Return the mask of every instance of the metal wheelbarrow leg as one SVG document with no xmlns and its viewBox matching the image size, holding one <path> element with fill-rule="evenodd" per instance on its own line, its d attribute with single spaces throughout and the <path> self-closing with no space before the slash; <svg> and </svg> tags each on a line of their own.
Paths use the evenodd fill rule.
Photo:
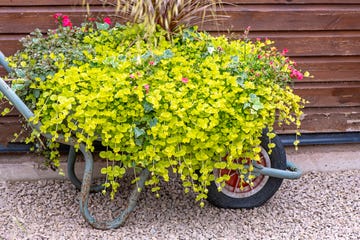
<svg viewBox="0 0 360 240">
<path fill-rule="evenodd" d="M 70 146 L 67 160 L 67 171 L 68 177 L 73 184 L 77 189 L 81 190 L 82 181 L 76 176 L 75 169 L 76 160 L 77 154 L 74 147 L 72 146 Z M 90 190 L 91 193 L 99 192 L 105 188 L 100 184 L 98 185 L 91 185 Z"/>
<path fill-rule="evenodd" d="M 83 154 L 85 159 L 85 168 L 81 190 L 80 207 L 80 211 L 82 215 L 89 224 L 94 228 L 103 230 L 116 228 L 123 224 L 128 216 L 134 209 L 139 198 L 141 190 L 144 188 L 145 182 L 149 175 L 148 169 L 143 169 L 140 175 L 140 179 L 134 187 L 128 200 L 128 204 L 126 209 L 121 212 L 118 216 L 111 221 L 106 221 L 100 222 L 96 221 L 94 217 L 90 213 L 88 207 L 89 196 L 91 187 L 93 168 L 93 163 L 94 163 L 92 155 L 89 151 L 86 150 L 85 146 L 81 144 L 80 146 L 80 150 Z"/>
</svg>

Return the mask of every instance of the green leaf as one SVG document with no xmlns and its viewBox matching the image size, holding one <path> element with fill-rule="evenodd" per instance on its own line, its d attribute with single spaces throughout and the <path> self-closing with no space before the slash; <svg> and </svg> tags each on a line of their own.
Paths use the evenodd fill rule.
<svg viewBox="0 0 360 240">
<path fill-rule="evenodd" d="M 216 162 L 214 165 L 215 168 L 220 169 L 225 169 L 226 165 L 226 162 Z"/>
<path fill-rule="evenodd" d="M 2 112 L 1 115 L 4 116 L 11 111 L 10 110 L 9 108 L 5 108 Z"/>
<path fill-rule="evenodd" d="M 235 55 L 236 56 L 231 56 L 230 58 L 233 63 L 239 63 L 239 57 Z"/>
<path fill-rule="evenodd" d="M 173 52 L 169 49 L 168 49 L 164 51 L 162 57 L 164 59 L 168 59 L 173 57 L 174 56 Z"/>
<path fill-rule="evenodd" d="M 145 132 L 143 129 L 136 127 L 134 128 L 135 138 L 138 138 L 146 133 Z"/>
<path fill-rule="evenodd" d="M 238 77 L 236 81 L 238 85 L 241 85 L 239 86 L 244 87 L 244 79 L 242 77 Z"/>
<path fill-rule="evenodd" d="M 157 118 L 154 117 L 154 118 L 149 121 L 149 125 L 150 127 L 154 127 L 157 123 L 158 122 Z"/>
<path fill-rule="evenodd" d="M 249 96 L 250 98 L 250 102 L 254 103 L 254 102 L 258 100 L 258 98 L 256 94 L 252 93 L 251 92 Z"/>
<path fill-rule="evenodd" d="M 252 110 L 253 108 L 256 112 L 257 111 L 261 109 L 263 109 L 263 104 L 260 102 L 256 102 L 252 105 Z"/>
<path fill-rule="evenodd" d="M 209 46 L 208 48 L 207 46 L 207 50 L 210 55 L 212 55 L 215 50 L 216 49 L 212 46 Z"/>
<path fill-rule="evenodd" d="M 244 83 L 248 78 L 248 74 L 246 72 L 242 72 L 240 76 L 238 76 L 236 81 L 237 81 L 238 84 L 242 87 L 244 87 Z"/>
<path fill-rule="evenodd" d="M 108 30 L 110 26 L 108 26 L 110 25 L 106 23 L 102 23 L 96 22 L 96 26 L 98 30 Z"/>
<path fill-rule="evenodd" d="M 143 141 L 142 137 L 141 139 L 137 138 L 136 140 L 135 138 L 135 144 L 138 146 L 142 146 L 144 141 Z"/>
<path fill-rule="evenodd" d="M 144 101 L 143 105 L 145 113 L 148 113 L 154 110 L 154 109 L 152 104 L 146 101 Z"/>
<path fill-rule="evenodd" d="M 101 174 L 107 174 L 107 168 L 103 167 L 105 168 L 101 168 Z"/>
<path fill-rule="evenodd" d="M 251 106 L 251 104 L 247 102 L 245 104 L 244 102 L 243 109 L 245 109 Z"/>
</svg>

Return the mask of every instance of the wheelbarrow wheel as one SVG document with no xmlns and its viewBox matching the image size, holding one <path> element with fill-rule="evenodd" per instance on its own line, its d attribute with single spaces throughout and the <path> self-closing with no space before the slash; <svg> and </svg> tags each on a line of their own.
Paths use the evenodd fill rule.
<svg viewBox="0 0 360 240">
<path fill-rule="evenodd" d="M 74 186 L 79 190 L 81 190 L 82 185 L 82 181 L 80 181 L 75 172 L 76 155 L 77 155 L 73 146 L 70 146 L 68 157 L 67 166 L 67 172 L 69 179 Z M 94 193 L 102 191 L 105 188 L 101 185 L 94 184 L 90 186 L 90 192 Z"/>
<path fill-rule="evenodd" d="M 282 178 L 276 178 L 262 175 L 256 176 L 256 178 L 252 180 L 253 185 L 242 183 L 241 185 L 240 177 L 237 171 L 225 169 L 215 169 L 214 172 L 215 178 L 225 174 L 230 174 L 230 179 L 225 182 L 225 186 L 221 188 L 221 191 L 217 191 L 220 185 L 216 182 L 212 182 L 208 189 L 208 201 L 214 205 L 221 208 L 231 208 L 235 209 L 240 208 L 252 208 L 261 206 L 272 197 L 279 188 L 283 180 Z M 268 147 L 269 139 L 266 134 L 267 131 L 264 131 L 261 140 L 261 152 L 260 154 L 261 160 L 260 164 L 264 166 L 284 170 L 286 169 L 286 154 L 283 146 L 278 136 L 271 140 L 271 142 L 276 144 L 276 147 L 272 149 L 272 153 L 268 155 Z"/>
</svg>

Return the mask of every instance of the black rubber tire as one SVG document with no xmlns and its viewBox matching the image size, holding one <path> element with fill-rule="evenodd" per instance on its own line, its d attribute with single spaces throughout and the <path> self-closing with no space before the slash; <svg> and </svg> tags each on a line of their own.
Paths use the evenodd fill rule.
<svg viewBox="0 0 360 240">
<path fill-rule="evenodd" d="M 230 208 L 234 209 L 243 208 L 251 208 L 258 207 L 262 205 L 272 197 L 282 184 L 283 179 L 279 178 L 269 177 L 265 185 L 259 190 L 254 194 L 246 197 L 236 198 L 227 195 L 223 193 L 223 191 L 218 192 L 218 187 L 215 182 L 212 182 L 208 189 L 208 196 L 207 200 L 214 205 L 220 208 Z M 286 170 L 286 155 L 285 150 L 278 136 L 277 136 L 271 140 L 271 142 L 276 144 L 276 147 L 272 149 L 272 154 L 267 156 L 269 156 L 272 168 Z M 267 132 L 265 129 L 261 138 L 261 146 L 267 153 L 269 140 L 266 134 Z"/>
<path fill-rule="evenodd" d="M 68 157 L 67 166 L 67 172 L 69 179 L 78 190 L 81 190 L 82 180 L 81 182 L 77 176 L 76 177 L 75 170 L 76 154 L 75 150 L 73 146 L 70 146 Z M 92 185 L 90 188 L 90 192 L 93 193 L 99 192 L 103 190 L 105 188 L 101 185 Z"/>
</svg>

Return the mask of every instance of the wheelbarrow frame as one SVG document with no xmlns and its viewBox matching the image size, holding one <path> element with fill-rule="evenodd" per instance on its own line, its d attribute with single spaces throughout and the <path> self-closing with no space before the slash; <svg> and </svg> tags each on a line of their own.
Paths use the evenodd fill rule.
<svg viewBox="0 0 360 240">
<path fill-rule="evenodd" d="M 85 220 L 93 227 L 99 229 L 112 229 L 121 226 L 129 215 L 134 209 L 139 198 L 141 190 L 144 189 L 145 183 L 150 173 L 148 169 L 143 169 L 139 177 L 140 179 L 134 187 L 128 200 L 127 207 L 116 217 L 110 221 L 97 221 L 91 214 L 88 208 L 88 203 L 90 191 L 92 190 L 91 185 L 93 177 L 94 162 L 92 153 L 86 149 L 86 145 L 82 143 L 78 143 L 76 138 L 70 137 L 66 142 L 64 136 L 59 135 L 55 142 L 71 146 L 68 159 L 68 163 L 71 167 L 68 170 L 68 174 L 72 182 L 79 181 L 74 173 L 74 169 L 76 154 L 74 151 L 74 146 L 78 144 L 80 152 L 83 154 L 85 161 L 84 173 L 82 178 L 80 200 L 80 211 Z M 40 132 L 41 122 L 34 124 L 29 120 L 35 115 L 20 98 L 0 76 L 0 90 L 8 100 L 23 116 L 33 129 L 35 129 Z M 287 170 L 282 170 L 273 168 L 265 167 L 254 162 L 254 173 L 264 175 L 271 177 L 286 179 L 298 179 L 302 174 L 301 170 L 292 163 L 287 160 Z M 7 62 L 4 56 L 0 50 L 0 63 L 8 73 L 12 71 Z M 53 135 L 41 133 L 46 139 L 53 139 Z"/>
</svg>

